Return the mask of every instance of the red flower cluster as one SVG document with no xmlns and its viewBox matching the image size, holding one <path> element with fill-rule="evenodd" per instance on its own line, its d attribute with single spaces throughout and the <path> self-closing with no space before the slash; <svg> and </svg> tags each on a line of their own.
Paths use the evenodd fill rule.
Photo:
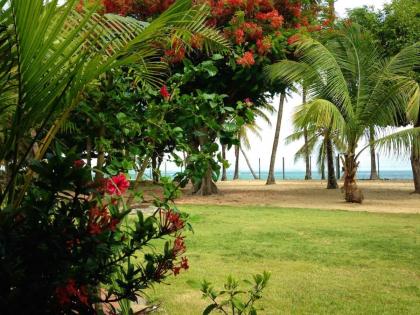
<svg viewBox="0 0 420 315">
<path fill-rule="evenodd" d="M 170 48 L 165 50 L 164 53 L 164 57 L 163 59 L 167 61 L 169 63 L 173 64 L 181 62 L 185 57 L 186 53 L 186 50 L 183 44 L 180 40 L 175 40 L 172 44 L 171 42 Z"/>
<path fill-rule="evenodd" d="M 283 24 L 284 20 L 283 16 L 279 15 L 278 11 L 274 9 L 274 10 L 264 13 L 265 12 L 260 12 L 256 14 L 256 18 L 263 21 L 269 20 L 271 26 L 273 29 L 277 29 L 281 27 Z"/>
<path fill-rule="evenodd" d="M 72 298 L 76 298 L 82 303 L 86 305 L 89 305 L 87 288 L 83 285 L 79 287 L 76 284 L 75 280 L 73 279 L 69 279 L 64 287 L 58 287 L 56 290 L 56 297 L 58 301 L 59 304 L 63 305 L 68 304 L 70 303 Z"/>
<path fill-rule="evenodd" d="M 103 0 L 102 3 L 105 13 L 115 13 L 124 16 L 126 15 L 133 10 L 134 4 L 134 0 Z"/>
<path fill-rule="evenodd" d="M 79 159 L 80 160 L 76 160 L 73 162 L 73 166 L 76 168 L 82 168 L 85 164 L 85 162 L 84 161 Z"/>
<path fill-rule="evenodd" d="M 243 57 L 238 58 L 236 61 L 236 63 L 243 66 L 244 67 L 250 67 L 255 64 L 255 59 L 254 61 L 253 53 L 250 51 L 244 53 Z"/>
<path fill-rule="evenodd" d="M 165 211 L 161 209 L 160 208 L 159 215 L 160 213 L 161 231 L 164 233 L 172 233 L 180 230 L 184 228 L 185 224 L 185 222 L 180 218 L 180 214 L 175 212 L 171 210 Z"/>
<path fill-rule="evenodd" d="M 172 269 L 173 273 L 175 276 L 179 274 L 180 270 L 182 269 L 186 270 L 189 269 L 189 265 L 187 257 L 182 257 L 181 260 L 180 264 L 176 266 L 173 266 Z"/>
<path fill-rule="evenodd" d="M 101 233 L 106 230 L 115 231 L 116 227 L 119 223 L 119 220 L 115 218 L 112 218 L 108 211 L 107 207 L 105 206 L 101 209 L 96 206 L 91 208 L 89 212 L 88 231 L 91 235 L 97 235 Z"/>
<path fill-rule="evenodd" d="M 167 89 L 166 85 L 163 85 L 160 90 L 160 93 L 162 97 L 163 97 L 165 101 L 168 101 L 169 100 L 171 95 L 170 94 Z"/>
<path fill-rule="evenodd" d="M 257 47 L 257 50 L 260 55 L 263 55 L 270 51 L 270 50 L 272 46 L 270 38 L 266 37 L 262 39 L 258 39 L 256 43 Z"/>
<path fill-rule="evenodd" d="M 125 175 L 121 173 L 121 174 L 114 176 L 110 179 L 107 180 L 106 185 L 106 192 L 111 195 L 115 195 L 120 196 L 125 193 L 130 186 L 130 184 Z"/>
</svg>

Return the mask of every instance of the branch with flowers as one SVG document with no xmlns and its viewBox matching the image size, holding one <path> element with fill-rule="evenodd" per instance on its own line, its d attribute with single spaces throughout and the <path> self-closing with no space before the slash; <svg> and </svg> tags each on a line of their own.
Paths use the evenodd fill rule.
<svg viewBox="0 0 420 315">
<path fill-rule="evenodd" d="M 78 156 L 70 152 L 65 154 L 56 148 L 55 153 L 50 153 L 45 161 L 35 162 L 30 166 L 36 174 L 36 180 L 18 209 L 5 209 L 0 214 L 0 229 L 2 237 L 0 241 L 0 277 L 2 281 L 0 288 L 0 302 L 6 314 L 35 313 L 42 308 L 44 314 L 78 313 L 83 314 L 93 314 L 98 311 L 98 305 L 102 305 L 102 312 L 119 314 L 117 303 L 124 301 L 136 301 L 145 289 L 189 268 L 188 260 L 186 256 L 185 230 L 189 228 L 186 214 L 180 212 L 171 201 L 173 196 L 168 195 L 165 200 L 156 201 L 158 207 L 154 213 L 146 215 L 139 211 L 133 215 L 124 205 L 123 195 L 128 192 L 130 184 L 124 174 L 119 174 L 96 181 L 91 181 L 91 171 Z M 158 246 L 157 240 L 164 240 L 164 247 Z"/>
</svg>

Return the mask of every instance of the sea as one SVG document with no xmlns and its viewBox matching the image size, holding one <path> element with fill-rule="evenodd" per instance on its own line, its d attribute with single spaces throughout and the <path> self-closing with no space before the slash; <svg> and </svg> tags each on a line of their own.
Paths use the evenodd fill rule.
<svg viewBox="0 0 420 315">
<path fill-rule="evenodd" d="M 383 180 L 413 180 L 413 175 L 411 170 L 381 170 L 379 173 L 380 178 Z M 275 176 L 276 180 L 304 180 L 305 172 L 297 170 L 295 171 L 286 171 L 283 175 L 283 171 L 275 171 Z M 254 178 L 250 171 L 239 171 L 239 179 L 246 180 L 253 180 Z M 357 172 L 357 179 L 364 180 L 369 179 L 370 175 L 370 171 L 366 170 L 361 170 Z M 262 171 L 258 174 L 258 170 L 256 174 L 262 181 L 266 179 L 268 175 L 268 171 Z M 167 171 L 165 175 L 165 170 L 161 170 L 161 175 L 164 176 L 173 177 L 178 171 Z M 321 179 L 321 174 L 313 171 L 312 174 L 312 179 Z M 233 179 L 233 171 L 228 169 L 227 174 L 228 180 Z M 150 170 L 146 170 L 145 175 L 145 179 L 148 179 L 150 176 Z M 133 180 L 135 178 L 135 174 L 130 172 L 130 176 Z"/>
</svg>

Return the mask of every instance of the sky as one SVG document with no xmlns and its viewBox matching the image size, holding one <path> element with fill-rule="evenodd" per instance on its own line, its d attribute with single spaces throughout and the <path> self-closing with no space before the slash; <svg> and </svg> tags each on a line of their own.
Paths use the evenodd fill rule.
<svg viewBox="0 0 420 315">
<path fill-rule="evenodd" d="M 276 170 L 280 170 L 282 166 L 282 158 L 285 157 L 285 165 L 286 171 L 292 171 L 304 170 L 305 166 L 303 161 L 294 162 L 294 153 L 302 146 L 303 142 L 297 142 L 286 145 L 284 139 L 293 132 L 292 120 L 292 116 L 296 106 L 301 104 L 301 96 L 295 94 L 288 98 L 284 106 L 283 116 L 280 134 L 280 140 L 276 158 Z M 273 142 L 277 113 L 274 113 L 271 118 L 271 126 L 267 125 L 264 121 L 257 120 L 258 125 L 262 128 L 261 133 L 261 139 L 251 134 L 250 137 L 251 149 L 245 151 L 255 171 L 258 171 L 258 160 L 261 159 L 261 171 L 268 170 L 269 166 Z M 344 17 L 347 8 L 359 7 L 364 5 L 373 6 L 378 9 L 382 8 L 384 4 L 390 2 L 385 0 L 372 0 L 368 1 L 356 0 L 337 0 L 336 5 L 337 16 Z M 400 157 L 398 158 L 385 156 L 385 153 L 379 152 L 380 156 L 380 170 L 410 170 L 410 164 L 409 157 Z M 365 150 L 360 157 L 360 170 L 370 170 L 370 159 L 369 150 Z M 234 170 L 235 155 L 233 147 L 227 154 L 227 158 L 231 165 L 229 170 Z M 247 171 L 248 169 L 244 158 L 241 153 L 239 165 L 240 171 Z M 313 172 L 316 172 L 316 156 L 312 157 Z M 279 97 L 273 98 L 273 104 L 278 108 Z M 175 169 L 169 162 L 167 168 L 168 170 Z M 360 143 L 359 147 L 363 147 L 363 143 Z"/>
</svg>

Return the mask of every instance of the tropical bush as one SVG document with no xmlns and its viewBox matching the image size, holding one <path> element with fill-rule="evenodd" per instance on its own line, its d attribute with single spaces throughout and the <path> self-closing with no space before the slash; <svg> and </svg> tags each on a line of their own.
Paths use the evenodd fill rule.
<svg viewBox="0 0 420 315">
<path fill-rule="evenodd" d="M 3 314 L 68 314 L 74 312 L 85 314 L 95 314 L 101 309 L 114 312 L 116 303 L 130 300 L 134 302 L 144 289 L 162 281 L 171 274 L 177 275 L 182 269 L 188 269 L 188 261 L 186 257 L 183 231 L 187 227 L 186 216 L 169 203 L 177 191 L 168 189 L 165 200 L 155 202 L 156 210 L 148 217 L 139 212 L 129 217 L 130 209 L 124 208 L 123 196 L 130 187 L 124 173 L 95 182 L 91 180 L 91 169 L 72 153 L 65 154 L 58 150 L 41 162 L 33 162 L 30 167 L 36 173 L 36 178 L 19 208 L 9 207 L 0 211 L 0 307 Z M 158 246 L 156 240 L 166 240 Z"/>
</svg>

